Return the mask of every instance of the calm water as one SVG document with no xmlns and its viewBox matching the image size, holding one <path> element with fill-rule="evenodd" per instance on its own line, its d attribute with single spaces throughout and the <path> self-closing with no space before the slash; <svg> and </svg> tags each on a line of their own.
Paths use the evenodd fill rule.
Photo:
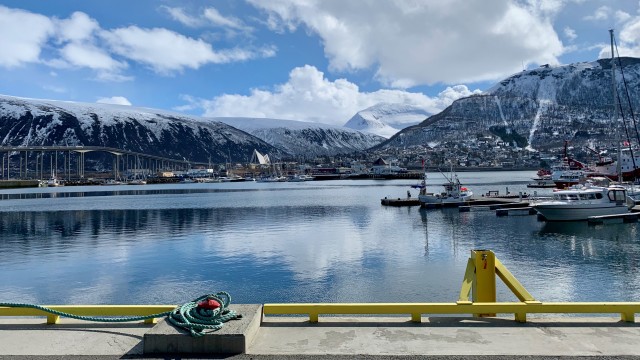
<svg viewBox="0 0 640 360">
<path fill-rule="evenodd" d="M 585 223 L 543 223 L 534 216 L 496 217 L 494 212 L 459 213 L 457 209 L 429 210 L 380 206 L 381 197 L 404 197 L 414 180 L 375 181 L 367 180 L 294 183 L 234 183 L 0 190 L 0 302 L 83 304 L 118 304 L 181 303 L 206 293 L 228 290 L 236 303 L 295 302 L 451 302 L 457 299 L 470 249 L 491 249 L 537 299 L 547 301 L 640 301 L 640 227 L 637 223 L 590 227 Z M 535 172 L 459 173 L 462 182 L 478 194 L 491 190 L 529 191 L 525 186 Z M 499 286 L 498 300 L 516 300 L 504 286 Z M 431 174 L 429 184 L 441 184 L 442 176 Z M 434 185 L 430 189 L 438 191 L 442 187 Z"/>
</svg>

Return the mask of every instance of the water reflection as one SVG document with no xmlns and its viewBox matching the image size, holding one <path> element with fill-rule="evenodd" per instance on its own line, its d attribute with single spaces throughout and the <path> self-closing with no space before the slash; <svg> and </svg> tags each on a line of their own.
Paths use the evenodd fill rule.
<svg viewBox="0 0 640 360">
<path fill-rule="evenodd" d="M 533 295 L 544 301 L 628 301 L 640 299 L 640 248 L 637 223 L 589 227 L 584 223 L 539 223 L 534 216 L 500 217 L 489 211 L 461 213 L 456 209 L 424 210 L 416 207 L 398 208 L 381 206 L 378 199 L 390 189 L 388 185 L 344 186 L 337 183 L 272 191 L 257 188 L 196 192 L 181 191 L 142 195 L 97 197 L 30 200 L 7 200 L 4 212 L 0 212 L 0 251 L 4 255 L 0 267 L 0 300 L 50 303 L 177 303 L 211 291 L 229 290 L 237 303 L 263 302 L 368 301 L 446 302 L 456 301 L 470 249 L 492 249 Z M 500 289 L 499 298 L 509 297 L 508 290 Z"/>
</svg>

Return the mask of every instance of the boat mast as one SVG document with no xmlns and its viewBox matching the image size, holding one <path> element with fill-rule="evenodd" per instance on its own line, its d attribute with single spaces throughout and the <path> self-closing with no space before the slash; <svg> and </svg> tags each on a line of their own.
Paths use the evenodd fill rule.
<svg viewBox="0 0 640 360">
<path fill-rule="evenodd" d="M 609 29 L 610 37 L 611 61 L 612 94 L 612 99 L 613 103 L 612 110 L 612 124 L 616 124 L 617 117 L 618 111 L 617 92 L 615 74 L 615 63 L 614 40 L 614 29 Z M 618 127 L 616 127 L 618 132 L 617 141 L 618 142 L 617 147 L 618 153 L 617 155 L 616 170 L 619 182 L 622 182 L 622 152 L 621 146 L 622 138 L 622 133 Z"/>
</svg>

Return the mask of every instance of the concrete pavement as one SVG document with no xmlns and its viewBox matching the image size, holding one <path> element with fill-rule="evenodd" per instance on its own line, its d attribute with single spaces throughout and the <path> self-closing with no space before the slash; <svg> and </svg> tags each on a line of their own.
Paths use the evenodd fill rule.
<svg viewBox="0 0 640 360">
<path fill-rule="evenodd" d="M 543 358 L 563 356 L 589 356 L 640 359 L 640 323 L 621 323 L 617 318 L 602 317 L 549 319 L 545 318 L 530 318 L 525 325 L 503 318 L 423 317 L 423 323 L 410 323 L 407 318 L 340 317 L 321 317 L 318 324 L 307 323 L 306 318 L 286 317 L 265 317 L 246 355 L 231 356 L 235 359 L 316 358 L 353 358 L 409 358 L 423 356 L 433 356 L 445 358 L 457 358 L 461 356 L 505 356 L 510 359 L 531 356 Z M 44 358 L 50 359 L 84 355 L 88 358 L 141 358 L 143 335 L 153 326 L 140 323 L 110 324 L 84 322 L 63 318 L 61 324 L 46 325 L 43 318 L 0 318 L 0 359 Z M 185 355 L 178 358 L 198 358 L 197 356 Z"/>
</svg>

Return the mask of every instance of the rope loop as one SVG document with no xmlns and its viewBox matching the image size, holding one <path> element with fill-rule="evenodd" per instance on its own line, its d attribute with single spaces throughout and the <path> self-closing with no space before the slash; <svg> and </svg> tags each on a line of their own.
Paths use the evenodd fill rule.
<svg viewBox="0 0 640 360">
<path fill-rule="evenodd" d="M 206 330 L 216 331 L 222 328 L 224 322 L 231 320 L 239 319 L 243 316 L 227 308 L 231 301 L 231 296 L 226 292 L 219 292 L 217 293 L 204 295 L 192 301 L 175 308 L 168 316 L 168 321 L 175 326 L 188 330 L 195 337 L 203 336 Z M 208 300 L 216 300 L 221 306 L 214 309 L 206 309 L 198 306 L 199 303 Z"/>
<path fill-rule="evenodd" d="M 177 307 L 171 311 L 142 316 L 109 317 L 84 316 L 67 313 L 42 306 L 34 304 L 20 303 L 0 303 L 0 307 L 25 308 L 31 308 L 40 310 L 51 314 L 79 320 L 112 323 L 138 321 L 167 316 L 167 320 L 175 326 L 188 330 L 192 336 L 197 337 L 205 335 L 205 330 L 215 331 L 220 329 L 226 321 L 243 318 L 234 311 L 227 308 L 232 299 L 229 293 L 223 291 L 218 293 L 205 295 Z M 201 301 L 214 300 L 220 304 L 220 307 L 213 309 L 209 309 L 198 306 Z"/>
</svg>

